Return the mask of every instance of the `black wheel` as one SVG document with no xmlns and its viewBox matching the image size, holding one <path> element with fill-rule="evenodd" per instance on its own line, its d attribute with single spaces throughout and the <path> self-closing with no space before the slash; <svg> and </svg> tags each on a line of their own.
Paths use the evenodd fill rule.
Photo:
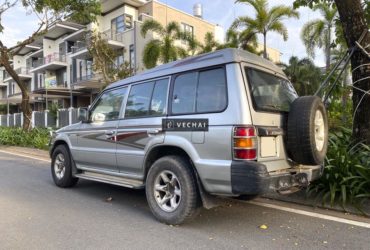
<svg viewBox="0 0 370 250">
<path fill-rule="evenodd" d="M 308 165 L 321 165 L 325 159 L 328 143 L 328 123 L 326 109 L 321 99 L 315 96 L 305 96 L 296 99 L 292 104 L 288 117 L 287 138 L 287 145 L 290 158 L 297 163 Z"/>
<path fill-rule="evenodd" d="M 73 177 L 72 172 L 72 161 L 68 148 L 64 145 L 60 145 L 55 148 L 52 155 L 51 170 L 51 171 L 54 182 L 57 186 L 65 188 L 74 186 L 78 182 L 78 178 Z"/>
<path fill-rule="evenodd" d="M 198 193 L 196 180 L 190 164 L 186 159 L 178 156 L 166 156 L 156 161 L 151 167 L 148 174 L 146 182 L 146 194 L 148 203 L 151 210 L 155 217 L 161 222 L 173 225 L 181 224 L 192 219 L 198 214 L 200 207 L 200 198 Z"/>
</svg>

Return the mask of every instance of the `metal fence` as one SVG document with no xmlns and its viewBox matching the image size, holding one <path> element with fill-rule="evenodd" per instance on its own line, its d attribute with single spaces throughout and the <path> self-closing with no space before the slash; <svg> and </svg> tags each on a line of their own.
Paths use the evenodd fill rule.
<svg viewBox="0 0 370 250">
<path fill-rule="evenodd" d="M 7 115 L 0 115 L 0 126 L 6 126 L 4 127 L 8 126 L 8 119 Z"/>
<path fill-rule="evenodd" d="M 68 126 L 70 124 L 70 120 L 69 115 L 70 111 L 67 109 L 61 109 L 59 110 L 58 111 L 58 116 L 57 123 L 57 127 L 61 128 L 62 127 Z"/>
<path fill-rule="evenodd" d="M 61 109 L 57 111 L 57 117 L 48 111 L 32 111 L 32 126 L 40 128 L 61 128 L 79 122 L 78 115 L 80 109 L 69 108 L 71 109 Z M 23 113 L 14 113 L 16 114 L 0 115 L 0 126 L 7 127 L 23 127 Z"/>
<path fill-rule="evenodd" d="M 45 118 L 46 112 L 41 112 L 35 111 L 37 112 L 33 112 L 33 123 L 34 127 L 38 127 L 43 128 L 47 127 L 45 125 Z"/>
<path fill-rule="evenodd" d="M 22 125 L 22 118 L 23 114 L 21 113 L 16 113 L 18 114 L 14 114 L 14 126 L 17 127 L 22 127 L 23 123 Z"/>
<path fill-rule="evenodd" d="M 14 115 L 8 115 L 8 126 L 10 127 L 14 127 Z"/>
</svg>

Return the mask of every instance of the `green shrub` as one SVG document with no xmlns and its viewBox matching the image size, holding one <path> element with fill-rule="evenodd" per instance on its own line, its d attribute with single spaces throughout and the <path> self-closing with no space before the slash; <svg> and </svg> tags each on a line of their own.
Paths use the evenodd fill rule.
<svg viewBox="0 0 370 250">
<path fill-rule="evenodd" d="M 29 132 L 24 131 L 22 128 L 14 128 L 0 127 L 0 145 L 6 145 L 26 147 L 30 147 L 40 149 L 47 149 L 49 140 L 49 132 L 47 129 L 43 129 L 37 128 L 33 129 Z"/>
<path fill-rule="evenodd" d="M 325 167 L 323 175 L 320 179 L 312 183 L 308 191 L 309 196 L 314 195 L 319 198 L 322 197 L 322 203 L 325 204 L 330 201 L 330 205 L 339 204 L 344 208 L 348 203 L 360 209 L 363 200 L 370 197 L 370 147 L 361 143 L 353 143 L 351 137 L 351 130 L 342 128 L 341 131 L 331 134 L 329 140 L 329 147 L 325 163 Z"/>
</svg>

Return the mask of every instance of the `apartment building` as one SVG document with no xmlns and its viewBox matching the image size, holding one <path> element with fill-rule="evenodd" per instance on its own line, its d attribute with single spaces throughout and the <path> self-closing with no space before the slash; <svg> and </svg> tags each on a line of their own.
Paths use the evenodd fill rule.
<svg viewBox="0 0 370 250">
<path fill-rule="evenodd" d="M 13 66 L 21 78 L 25 81 L 30 92 L 31 100 L 30 100 L 33 110 L 41 110 L 48 109 L 52 103 L 57 103 L 59 107 L 63 108 L 87 106 L 91 103 L 104 84 L 101 77 L 93 71 L 93 60 L 87 49 L 87 38 L 91 32 L 99 32 L 111 47 L 117 51 L 119 55 L 116 59 L 117 64 L 128 62 L 133 71 L 137 73 L 145 69 L 142 60 L 142 53 L 147 42 L 154 38 L 156 34 L 149 34 L 145 39 L 141 35 L 141 25 L 147 18 L 152 18 L 164 25 L 172 21 L 178 22 L 183 30 L 192 33 L 199 41 L 203 41 L 206 33 L 211 32 L 215 34 L 216 41 L 223 42 L 224 30 L 219 26 L 202 19 L 200 5 L 196 6 L 196 15 L 183 12 L 158 1 L 138 0 L 102 0 L 102 14 L 98 17 L 96 22 L 86 25 L 81 25 L 66 21 L 56 21 L 45 35 L 23 49 L 13 59 Z M 7 104 L 18 112 L 21 99 L 20 90 L 13 80 L 4 70 L 0 68 L 0 104 Z"/>
</svg>

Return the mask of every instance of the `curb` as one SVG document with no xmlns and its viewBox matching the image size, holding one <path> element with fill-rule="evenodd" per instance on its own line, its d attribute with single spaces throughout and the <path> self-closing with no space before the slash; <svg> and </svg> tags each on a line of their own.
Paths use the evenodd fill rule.
<svg viewBox="0 0 370 250">
<path fill-rule="evenodd" d="M 22 154 L 26 156 L 30 156 L 44 159 L 46 160 L 50 160 L 49 152 L 45 150 L 41 150 L 39 149 L 22 147 L 12 146 L 0 145 L 0 150 L 2 150 L 11 153 L 15 153 Z"/>
<path fill-rule="evenodd" d="M 268 199 L 273 201 L 273 200 L 302 205 L 315 208 L 315 207 L 323 209 L 330 210 L 347 214 L 351 214 L 368 218 L 370 218 L 370 199 L 366 200 L 362 206 L 363 213 L 356 208 L 348 204 L 345 208 L 337 204 L 332 207 L 328 203 L 324 205 L 322 203 L 320 197 L 316 198 L 311 197 L 307 197 L 306 190 L 302 190 L 295 193 L 287 195 L 281 195 L 277 193 L 269 193 L 263 196 L 263 198 Z"/>
</svg>

